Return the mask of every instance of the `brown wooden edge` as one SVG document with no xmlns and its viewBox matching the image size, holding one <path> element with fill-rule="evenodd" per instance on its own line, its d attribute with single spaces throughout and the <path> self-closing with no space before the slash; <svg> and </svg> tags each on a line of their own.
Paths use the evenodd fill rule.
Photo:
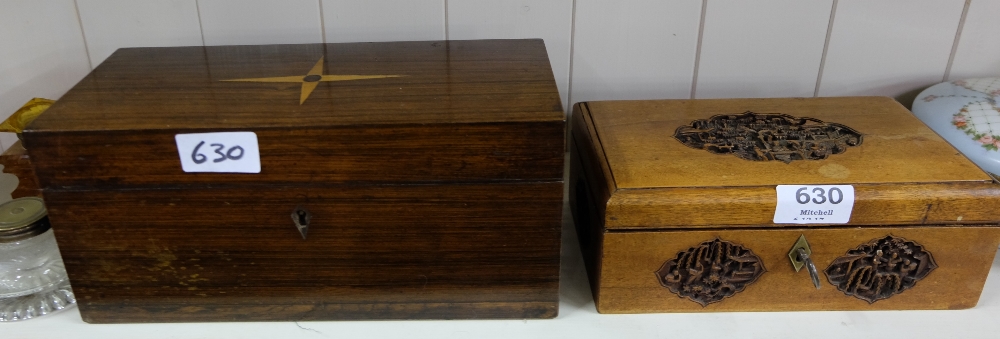
<svg viewBox="0 0 1000 339">
<path fill-rule="evenodd" d="M 753 228 L 766 227 L 799 227 L 791 224 L 775 224 L 772 217 L 776 206 L 774 186 L 714 187 L 673 187 L 617 190 L 607 203 L 605 228 L 619 230 L 640 229 L 717 228 L 721 225 Z M 983 206 L 1000 205 L 1000 186 L 992 181 L 960 181 L 952 182 L 890 184 L 881 183 L 854 184 L 856 199 L 848 226 L 960 224 L 970 225 L 995 222 L 1000 219 L 1000 209 L 979 208 Z M 825 224 L 810 224 L 809 229 L 843 225 Z M 719 204 L 720 197 L 724 197 L 726 204 Z"/>
<path fill-rule="evenodd" d="M 577 103 L 574 107 L 570 125 L 570 155 L 571 161 L 570 178 L 568 183 L 570 206 L 590 284 L 592 294 L 596 305 L 599 298 L 601 265 L 603 256 L 604 219 L 608 201 L 616 188 L 603 151 L 595 146 L 600 144 L 594 128 L 587 103 Z"/>
</svg>

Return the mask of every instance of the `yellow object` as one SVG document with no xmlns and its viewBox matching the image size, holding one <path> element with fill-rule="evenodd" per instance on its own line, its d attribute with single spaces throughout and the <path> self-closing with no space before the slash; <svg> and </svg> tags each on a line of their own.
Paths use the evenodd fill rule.
<svg viewBox="0 0 1000 339">
<path fill-rule="evenodd" d="M 33 98 L 25 104 L 13 114 L 0 124 L 0 132 L 11 132 L 20 134 L 28 124 L 51 106 L 56 101 L 42 98 Z"/>
<path fill-rule="evenodd" d="M 298 75 L 261 78 L 253 78 L 239 79 L 221 80 L 219 81 L 242 82 L 281 82 L 302 83 L 300 98 L 300 106 L 305 101 L 317 86 L 319 82 L 330 81 L 342 81 L 372 79 L 402 77 L 406 75 L 323 75 L 324 57 L 321 57 L 319 60 L 307 74 L 303 76 Z"/>
</svg>

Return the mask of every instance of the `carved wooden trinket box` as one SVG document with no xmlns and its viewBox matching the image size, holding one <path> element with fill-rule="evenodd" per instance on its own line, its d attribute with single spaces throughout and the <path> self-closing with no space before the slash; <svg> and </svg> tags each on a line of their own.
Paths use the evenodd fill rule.
<svg viewBox="0 0 1000 339">
<path fill-rule="evenodd" d="M 1000 240 L 1000 209 L 1000 186 L 892 99 L 876 97 L 844 98 L 750 99 L 589 102 L 576 104 L 572 121 L 570 200 L 597 308 L 602 313 L 832 310 L 957 309 L 975 307 Z"/>
<path fill-rule="evenodd" d="M 85 322 L 273 321 L 355 319 L 551 318 L 557 314 L 560 230 L 562 212 L 565 118 L 542 40 L 458 41 L 119 49 L 42 115 L 23 134 Z"/>
</svg>

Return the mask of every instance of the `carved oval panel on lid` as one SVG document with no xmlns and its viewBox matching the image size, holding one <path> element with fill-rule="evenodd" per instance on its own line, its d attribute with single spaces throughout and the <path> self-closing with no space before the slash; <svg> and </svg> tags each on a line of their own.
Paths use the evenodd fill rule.
<svg viewBox="0 0 1000 339">
<path fill-rule="evenodd" d="M 766 270 L 759 256 L 743 246 L 716 238 L 678 253 L 676 257 L 665 262 L 655 273 L 660 284 L 679 296 L 700 304 L 704 307 L 711 303 L 718 302 L 737 293 L 741 292 L 749 285 L 756 281 Z"/>
<path fill-rule="evenodd" d="M 891 297 L 911 288 L 919 281 L 925 277 L 937 267 L 932 255 L 919 244 L 900 237 L 889 235 L 861 245 L 835 260 L 824 271 L 830 283 L 843 293 L 866 301 L 870 303 Z"/>
<path fill-rule="evenodd" d="M 796 117 L 785 114 L 761 114 L 747 111 L 741 114 L 716 115 L 708 119 L 699 119 L 676 129 L 674 137 L 687 146 L 717 154 L 732 154 L 742 159 L 754 161 L 767 161 L 778 160 L 787 163 L 796 160 L 823 160 L 832 155 L 846 152 L 848 147 L 859 146 L 863 140 L 861 133 L 847 126 L 806 117 Z"/>
</svg>

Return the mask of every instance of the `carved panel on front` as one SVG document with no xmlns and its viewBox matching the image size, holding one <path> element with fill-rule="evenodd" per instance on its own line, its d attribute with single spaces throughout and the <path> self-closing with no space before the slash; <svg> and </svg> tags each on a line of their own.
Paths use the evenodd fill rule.
<svg viewBox="0 0 1000 339">
<path fill-rule="evenodd" d="M 846 152 L 848 147 L 859 146 L 863 139 L 859 132 L 842 124 L 824 122 L 818 119 L 780 114 L 761 114 L 748 111 L 742 114 L 717 115 L 707 119 L 694 120 L 690 124 L 677 128 L 674 137 L 687 146 L 717 154 L 732 154 L 742 159 L 754 161 L 769 161 L 776 160 L 788 163 L 795 160 L 823 160 L 832 155 Z"/>
<path fill-rule="evenodd" d="M 716 238 L 715 240 L 705 242 L 678 253 L 675 258 L 667 261 L 655 272 L 660 284 L 679 296 L 696 302 L 704 306 L 724 299 L 742 291 L 749 285 L 756 281 L 766 270 L 761 259 L 750 250 L 740 245 Z"/>
<path fill-rule="evenodd" d="M 925 277 L 937 267 L 932 255 L 919 244 L 900 237 L 890 235 L 880 239 L 875 239 L 852 250 L 848 251 L 845 255 L 835 259 L 825 271 L 829 282 L 846 294 L 866 301 L 870 303 L 891 297 L 913 287 L 917 282 Z"/>
</svg>

